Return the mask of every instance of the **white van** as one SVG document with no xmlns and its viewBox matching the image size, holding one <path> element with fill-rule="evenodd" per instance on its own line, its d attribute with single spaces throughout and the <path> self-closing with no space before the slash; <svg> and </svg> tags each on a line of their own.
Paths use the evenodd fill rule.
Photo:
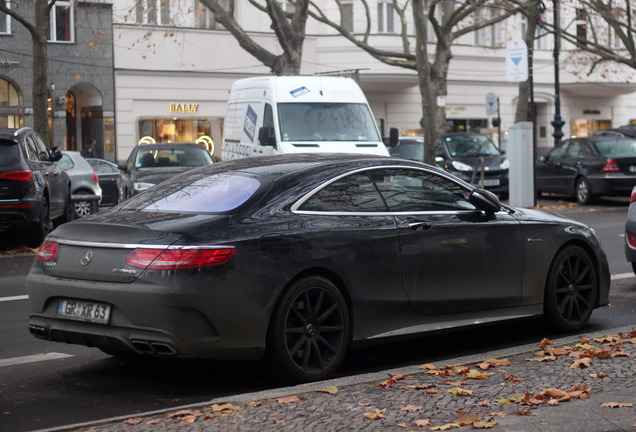
<svg viewBox="0 0 636 432">
<path fill-rule="evenodd" d="M 226 160 L 252 156 L 307 152 L 329 152 L 370 154 L 390 156 L 384 144 L 365 96 L 355 81 L 349 78 L 320 76 L 265 76 L 237 80 L 231 88 L 224 123 L 222 159 Z"/>
</svg>

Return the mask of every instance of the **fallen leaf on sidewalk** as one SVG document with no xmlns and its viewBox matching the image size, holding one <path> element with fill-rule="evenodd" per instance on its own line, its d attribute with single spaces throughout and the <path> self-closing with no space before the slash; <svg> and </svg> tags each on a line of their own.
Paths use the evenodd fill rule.
<svg viewBox="0 0 636 432">
<path fill-rule="evenodd" d="M 632 407 L 635 405 L 632 403 L 624 403 L 612 402 L 609 402 L 601 404 L 601 407 L 620 408 L 628 407 Z"/>
<path fill-rule="evenodd" d="M 429 419 L 419 419 L 421 420 L 416 420 L 415 423 L 418 426 L 423 427 L 431 425 L 432 421 Z"/>
<path fill-rule="evenodd" d="M 518 383 L 525 382 L 525 380 L 521 378 L 517 378 L 513 375 L 510 375 L 502 378 L 505 381 L 511 381 L 515 383 Z"/>
<path fill-rule="evenodd" d="M 505 417 L 508 415 L 502 412 L 492 412 L 488 414 L 493 417 Z"/>
<path fill-rule="evenodd" d="M 588 358 L 579 358 L 581 359 L 573 360 L 570 364 L 570 368 L 574 369 L 577 368 L 581 369 L 591 367 L 592 363 L 592 359 Z"/>
<path fill-rule="evenodd" d="M 476 429 L 488 429 L 492 428 L 498 424 L 497 420 L 491 419 L 487 421 L 481 421 L 473 423 L 471 426 Z"/>
<path fill-rule="evenodd" d="M 463 373 L 464 378 L 470 379 L 483 380 L 484 380 L 493 375 L 494 375 L 494 373 L 482 372 L 476 369 L 470 369 L 468 373 L 464 374 Z"/>
<path fill-rule="evenodd" d="M 518 410 L 516 413 L 517 415 L 522 416 L 526 416 L 533 415 L 531 411 L 527 410 Z"/>
<path fill-rule="evenodd" d="M 445 425 L 439 426 L 434 427 L 429 430 L 434 431 L 444 431 L 449 430 L 452 428 L 459 428 L 463 427 L 459 424 L 457 423 L 446 423 Z"/>
<path fill-rule="evenodd" d="M 432 387 L 436 387 L 438 385 L 436 384 L 428 384 L 424 385 L 407 385 L 402 388 L 407 389 L 423 390 L 428 389 Z"/>
<path fill-rule="evenodd" d="M 605 378 L 607 375 L 603 372 L 597 372 L 588 375 L 592 378 Z"/>
<path fill-rule="evenodd" d="M 459 396 L 473 396 L 473 391 L 464 389 L 457 387 L 456 387 L 448 390 L 449 393 Z"/>
<path fill-rule="evenodd" d="M 210 408 L 211 412 L 213 413 L 227 411 L 231 411 L 240 410 L 241 406 L 234 405 L 230 403 L 226 403 L 224 404 L 213 404 Z"/>
<path fill-rule="evenodd" d="M 395 425 L 402 428 L 408 428 L 408 424 L 404 423 L 400 423 L 400 424 Z"/>
<path fill-rule="evenodd" d="M 378 420 L 386 417 L 386 413 L 387 409 L 385 408 L 383 409 L 375 409 L 375 413 L 366 413 L 365 412 L 364 417 L 371 420 Z"/>
<path fill-rule="evenodd" d="M 323 389 L 318 389 L 314 391 L 316 392 L 325 393 L 334 394 L 338 393 L 340 390 L 335 386 L 330 386 Z"/>
<path fill-rule="evenodd" d="M 491 359 L 484 361 L 477 366 L 483 370 L 485 370 L 499 366 L 510 366 L 510 363 L 508 359 Z"/>
<path fill-rule="evenodd" d="M 483 420 L 484 416 L 483 414 L 478 414 L 472 417 L 469 413 L 465 412 L 460 412 L 458 416 L 458 419 L 461 426 L 464 426 L 471 425 L 476 422 Z"/>
<path fill-rule="evenodd" d="M 438 368 L 433 364 L 423 364 L 418 367 L 419 369 L 428 370 L 435 370 Z"/>
<path fill-rule="evenodd" d="M 124 421 L 125 424 L 134 425 L 140 424 L 143 420 L 140 418 L 131 418 Z"/>
<path fill-rule="evenodd" d="M 401 411 L 413 412 L 421 410 L 424 407 L 420 406 L 416 406 L 411 404 L 401 408 Z"/>
<path fill-rule="evenodd" d="M 289 396 L 287 397 L 276 399 L 276 402 L 283 404 L 284 403 L 291 403 L 300 402 L 300 399 L 296 396 Z"/>
</svg>

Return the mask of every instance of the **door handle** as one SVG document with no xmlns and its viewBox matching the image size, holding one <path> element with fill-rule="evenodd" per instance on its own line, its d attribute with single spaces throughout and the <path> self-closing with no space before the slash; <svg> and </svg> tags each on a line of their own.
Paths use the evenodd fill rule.
<svg viewBox="0 0 636 432">
<path fill-rule="evenodd" d="M 424 231 L 431 229 L 431 225 L 427 222 L 409 222 L 409 226 L 412 230 L 416 230 L 421 229 Z"/>
</svg>

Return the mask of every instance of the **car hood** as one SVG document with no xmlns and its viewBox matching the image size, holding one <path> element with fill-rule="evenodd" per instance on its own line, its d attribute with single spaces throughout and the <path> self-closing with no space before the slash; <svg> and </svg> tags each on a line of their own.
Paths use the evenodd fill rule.
<svg viewBox="0 0 636 432">
<path fill-rule="evenodd" d="M 140 247 L 165 248 L 169 246 L 195 245 L 210 245 L 204 240 L 193 240 L 209 230 L 210 225 L 225 219 L 229 216 L 146 212 L 104 211 L 60 226 L 48 236 L 47 240 L 59 243 L 58 253 L 54 263 L 44 262 L 43 266 L 47 274 L 57 277 L 98 281 L 127 283 L 135 281 L 144 271 L 126 265 L 126 259 L 133 250 Z"/>
<path fill-rule="evenodd" d="M 154 168 L 146 169 L 141 169 L 134 172 L 134 181 L 139 181 L 154 184 L 158 184 L 186 171 L 193 169 L 193 167 L 167 167 L 158 169 Z"/>
<path fill-rule="evenodd" d="M 505 159 L 505 157 L 498 155 L 489 155 L 487 156 L 482 156 L 484 159 L 484 163 L 487 170 L 498 170 Z M 462 162 L 474 168 L 477 163 L 479 156 L 472 156 L 470 157 L 452 157 L 452 160 Z"/>
</svg>

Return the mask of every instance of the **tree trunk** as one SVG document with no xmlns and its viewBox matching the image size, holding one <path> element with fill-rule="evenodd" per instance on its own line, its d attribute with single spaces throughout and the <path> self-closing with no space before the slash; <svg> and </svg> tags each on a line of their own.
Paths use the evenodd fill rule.
<svg viewBox="0 0 636 432">
<path fill-rule="evenodd" d="M 424 7 L 423 0 L 413 0 L 412 5 L 414 20 L 416 31 L 416 45 L 415 49 L 416 57 L 416 67 L 422 103 L 422 107 L 423 119 L 422 124 L 424 131 L 424 157 L 423 161 L 428 164 L 435 165 L 435 145 L 434 140 L 436 136 L 437 120 L 436 103 L 433 90 L 431 83 L 431 67 L 428 59 L 427 42 L 427 29 L 428 25 L 424 13 Z"/>
<path fill-rule="evenodd" d="M 35 25 L 36 33 L 32 34 L 33 50 L 33 83 L 32 96 L 34 123 L 34 129 L 48 146 L 51 147 L 55 144 L 49 141 L 48 114 L 48 94 L 47 87 L 48 83 L 47 74 L 48 62 L 47 45 L 49 22 L 49 13 L 47 0 L 37 0 L 35 3 Z"/>
<path fill-rule="evenodd" d="M 518 99 L 515 117 L 515 123 L 529 121 L 530 119 L 529 100 L 530 96 L 529 92 L 530 78 L 527 80 L 518 84 Z M 532 3 L 525 8 L 527 20 L 526 32 L 524 36 L 524 40 L 529 50 L 534 46 L 538 14 L 536 3 Z"/>
</svg>

